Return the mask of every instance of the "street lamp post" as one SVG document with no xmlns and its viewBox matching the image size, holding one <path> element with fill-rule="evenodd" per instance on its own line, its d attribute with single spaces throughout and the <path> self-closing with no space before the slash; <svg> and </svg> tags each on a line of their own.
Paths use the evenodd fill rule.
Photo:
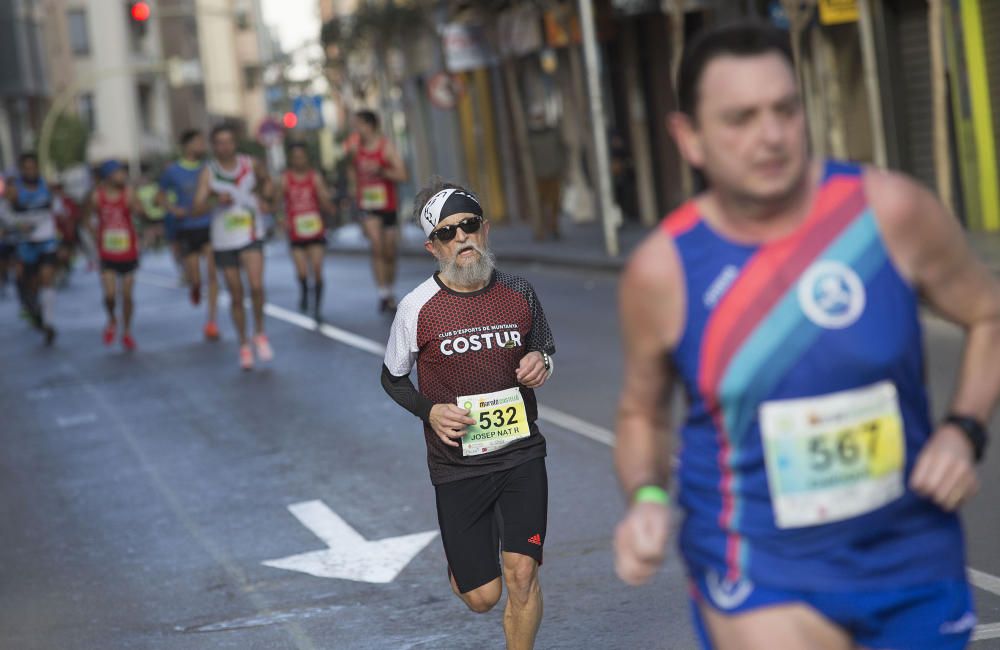
<svg viewBox="0 0 1000 650">
<path fill-rule="evenodd" d="M 597 188 L 607 255 L 614 257 L 619 254 L 619 247 L 616 218 L 616 213 L 613 205 L 608 156 L 608 146 L 603 103 L 599 77 L 599 65 L 593 9 L 591 0 L 579 0 L 579 6 L 585 63 L 587 71 L 587 87 L 591 110 L 591 124 L 595 148 Z"/>
</svg>

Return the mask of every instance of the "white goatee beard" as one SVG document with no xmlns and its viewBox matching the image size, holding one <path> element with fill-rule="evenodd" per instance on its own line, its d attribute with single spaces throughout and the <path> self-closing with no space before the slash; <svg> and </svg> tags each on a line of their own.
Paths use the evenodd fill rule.
<svg viewBox="0 0 1000 650">
<path fill-rule="evenodd" d="M 457 263 L 457 258 L 461 251 L 457 252 L 451 259 L 439 259 L 439 273 L 442 278 L 451 284 L 460 287 L 473 287 L 488 282 L 495 267 L 495 259 L 492 252 L 488 249 L 469 243 L 461 249 L 471 248 L 478 252 L 479 256 L 476 261 L 461 265 Z"/>
</svg>

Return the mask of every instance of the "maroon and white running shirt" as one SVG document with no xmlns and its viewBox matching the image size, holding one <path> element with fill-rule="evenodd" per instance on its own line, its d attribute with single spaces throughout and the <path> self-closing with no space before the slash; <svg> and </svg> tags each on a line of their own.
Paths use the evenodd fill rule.
<svg viewBox="0 0 1000 650">
<path fill-rule="evenodd" d="M 416 364 L 419 391 L 434 403 L 455 403 L 459 396 L 494 392 L 518 386 L 516 371 L 523 356 L 532 351 L 555 352 L 553 338 L 541 305 L 531 285 L 524 279 L 496 270 L 488 285 L 477 292 L 463 293 L 450 290 L 434 275 L 411 292 L 400 302 L 387 344 L 385 364 L 390 373 L 397 377 L 407 376 Z M 462 456 L 462 449 L 444 445 L 426 422 L 424 427 L 431 481 L 435 485 L 503 470 L 546 455 L 545 441 L 537 427 L 537 403 L 533 389 L 520 386 L 532 432 L 527 436 L 493 452 L 474 456 Z"/>
</svg>

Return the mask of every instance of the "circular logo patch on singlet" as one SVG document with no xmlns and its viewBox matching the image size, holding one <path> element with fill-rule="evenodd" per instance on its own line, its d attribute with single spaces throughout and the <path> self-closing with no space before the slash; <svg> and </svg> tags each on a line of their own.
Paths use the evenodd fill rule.
<svg viewBox="0 0 1000 650">
<path fill-rule="evenodd" d="M 743 604 L 750 596 L 754 589 L 754 583 L 745 577 L 741 577 L 735 581 L 721 578 L 714 569 L 709 569 L 705 577 L 705 581 L 708 591 L 708 596 L 717 607 L 725 611 L 731 610 Z"/>
<path fill-rule="evenodd" d="M 864 310 L 866 299 L 865 287 L 857 273 L 848 266 L 839 261 L 825 260 L 812 264 L 803 275 L 798 284 L 798 299 L 805 315 L 816 325 L 829 329 L 842 329 L 856 322 Z"/>
</svg>

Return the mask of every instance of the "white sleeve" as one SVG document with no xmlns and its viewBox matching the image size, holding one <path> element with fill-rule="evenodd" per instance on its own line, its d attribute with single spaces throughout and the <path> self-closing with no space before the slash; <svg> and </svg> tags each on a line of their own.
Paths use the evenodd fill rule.
<svg viewBox="0 0 1000 650">
<path fill-rule="evenodd" d="M 415 364 L 419 351 L 417 336 L 420 315 L 424 307 L 441 289 L 432 276 L 411 292 L 399 303 L 387 343 L 384 364 L 393 376 L 400 377 L 408 375 Z"/>
<path fill-rule="evenodd" d="M 409 375 L 416 360 L 418 351 L 416 336 L 416 315 L 410 316 L 410 310 L 405 310 L 401 308 L 397 312 L 391 328 L 386 350 L 384 364 L 393 376 L 401 377 Z"/>
</svg>

